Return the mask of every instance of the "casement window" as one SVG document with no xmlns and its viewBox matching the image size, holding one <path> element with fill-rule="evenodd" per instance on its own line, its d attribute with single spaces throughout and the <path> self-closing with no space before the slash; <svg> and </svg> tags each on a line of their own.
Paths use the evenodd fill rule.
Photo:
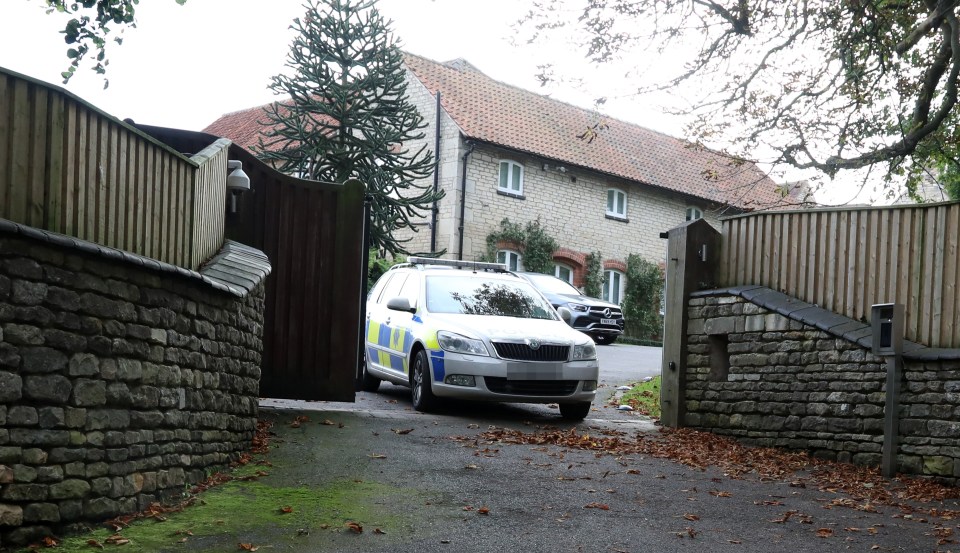
<svg viewBox="0 0 960 553">
<path fill-rule="evenodd" d="M 571 267 L 561 264 L 555 264 L 554 269 L 554 276 L 571 284 L 573 284 L 573 270 Z"/>
<path fill-rule="evenodd" d="M 522 271 L 522 260 L 520 255 L 518 252 L 510 250 L 499 250 L 497 253 L 497 262 L 505 264 L 508 270 L 515 271 Z"/>
<path fill-rule="evenodd" d="M 509 194 L 518 195 L 523 195 L 523 166 L 516 162 L 509 160 L 501 160 L 500 162 L 498 190 Z"/>
<path fill-rule="evenodd" d="M 627 219 L 627 197 L 624 191 L 612 188 L 607 190 L 607 200 L 606 215 L 617 218 L 623 219 Z"/>
<path fill-rule="evenodd" d="M 613 269 L 604 271 L 604 281 L 602 295 L 602 299 L 609 302 L 617 304 L 621 304 L 623 300 L 625 283 L 625 274 L 619 271 Z"/>
<path fill-rule="evenodd" d="M 703 216 L 702 212 L 699 208 L 695 207 L 688 207 L 686 210 L 686 221 L 694 221 L 702 218 Z"/>
</svg>

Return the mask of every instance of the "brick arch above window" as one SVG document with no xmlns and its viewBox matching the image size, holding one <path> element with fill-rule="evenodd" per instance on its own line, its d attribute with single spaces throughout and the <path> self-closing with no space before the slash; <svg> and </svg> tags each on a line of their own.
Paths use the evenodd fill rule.
<svg viewBox="0 0 960 553">
<path fill-rule="evenodd" d="M 517 252 L 522 253 L 521 244 L 518 243 L 512 240 L 497 240 L 495 247 L 496 250 L 513 250 Z"/>
<path fill-rule="evenodd" d="M 603 263 L 603 270 L 614 270 L 626 273 L 627 269 L 627 265 L 625 262 L 618 260 L 605 260 Z"/>
<path fill-rule="evenodd" d="M 553 253 L 554 261 L 570 265 L 575 268 L 582 267 L 586 264 L 586 254 L 567 248 L 560 248 Z"/>
</svg>

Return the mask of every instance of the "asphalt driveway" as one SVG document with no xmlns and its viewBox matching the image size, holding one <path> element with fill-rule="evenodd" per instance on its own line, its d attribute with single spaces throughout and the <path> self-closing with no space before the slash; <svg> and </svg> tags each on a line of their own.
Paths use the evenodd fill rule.
<svg viewBox="0 0 960 553">
<path fill-rule="evenodd" d="M 715 467 L 702 468 L 682 463 L 684 451 L 673 460 L 629 449 L 632 443 L 662 439 L 658 427 L 641 417 L 597 404 L 587 420 L 576 425 L 562 420 L 554 406 L 447 404 L 439 413 L 423 414 L 412 411 L 407 389 L 385 384 L 380 393 L 359 395 L 357 403 L 263 401 L 262 420 L 270 424 L 269 441 L 236 475 L 242 478 L 208 489 L 186 510 L 140 521 L 121 531 L 127 551 L 458 552 L 612 552 L 617 553 L 715 551 L 821 552 L 826 551 L 958 551 L 952 537 L 958 506 L 954 499 L 923 505 L 913 511 L 851 498 L 841 491 L 816 486 L 801 473 L 762 478 L 750 472 L 734 477 Z M 111 530 L 65 543 L 65 550 L 90 551 L 89 539 L 103 544 Z M 623 445 L 624 449 L 590 449 L 605 441 Z M 603 383 L 611 390 L 615 379 Z"/>
</svg>

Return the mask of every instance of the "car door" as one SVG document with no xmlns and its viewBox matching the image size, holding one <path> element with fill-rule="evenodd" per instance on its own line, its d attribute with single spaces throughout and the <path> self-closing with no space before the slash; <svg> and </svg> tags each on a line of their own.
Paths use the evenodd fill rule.
<svg viewBox="0 0 960 553">
<path fill-rule="evenodd" d="M 407 272 L 389 273 L 385 284 L 376 295 L 377 287 L 368 302 L 366 326 L 366 341 L 367 357 L 373 369 L 378 371 L 393 372 L 392 366 L 399 363 L 402 372 L 402 358 L 396 359 L 390 348 L 392 335 L 391 323 L 396 312 L 387 308 L 386 303 L 392 298 L 398 296 L 408 276 Z"/>
<path fill-rule="evenodd" d="M 410 353 L 413 343 L 413 323 L 418 304 L 420 299 L 421 277 L 420 273 L 411 273 L 406 280 L 398 293 L 398 297 L 406 298 L 414 312 L 390 310 L 389 321 L 389 326 L 391 334 L 389 343 L 390 355 L 399 358 L 400 364 L 394 360 L 390 368 L 405 375 L 409 373 L 409 361 Z"/>
</svg>

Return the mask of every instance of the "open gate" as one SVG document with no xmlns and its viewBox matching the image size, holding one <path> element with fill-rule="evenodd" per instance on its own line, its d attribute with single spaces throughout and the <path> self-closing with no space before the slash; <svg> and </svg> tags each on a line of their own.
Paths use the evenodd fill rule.
<svg viewBox="0 0 960 553">
<path fill-rule="evenodd" d="M 314 400 L 351 401 L 355 400 L 355 379 L 358 363 L 361 316 L 361 302 L 365 280 L 362 272 L 365 187 L 358 181 L 336 184 L 302 180 L 279 173 L 239 146 L 231 145 L 230 159 L 241 161 L 243 170 L 250 178 L 252 188 L 237 200 L 237 213 L 227 213 L 226 237 L 262 250 L 271 261 L 272 271 L 266 282 L 260 392 L 262 397 Z M 198 151 L 217 138 L 209 134 L 145 126 L 137 127 L 182 152 Z"/>
</svg>

